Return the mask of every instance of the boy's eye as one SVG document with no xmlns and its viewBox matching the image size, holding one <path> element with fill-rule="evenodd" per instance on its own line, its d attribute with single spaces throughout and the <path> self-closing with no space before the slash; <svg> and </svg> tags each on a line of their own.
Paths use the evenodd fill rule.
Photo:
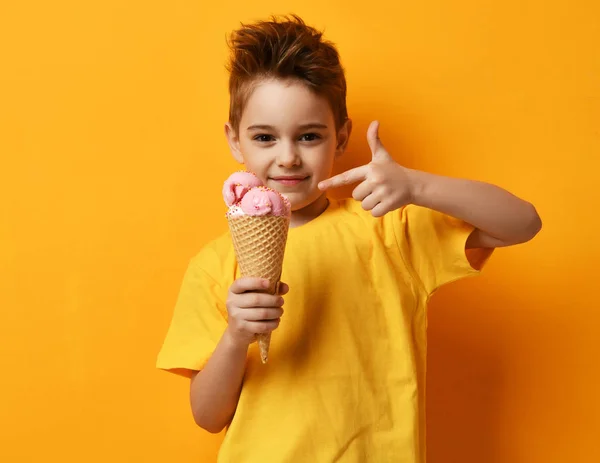
<svg viewBox="0 0 600 463">
<path fill-rule="evenodd" d="M 260 142 L 269 142 L 274 140 L 274 139 L 271 135 L 265 134 L 260 134 L 258 135 L 257 135 L 252 139 Z"/>
<path fill-rule="evenodd" d="M 319 134 L 313 133 L 309 133 L 305 134 L 300 137 L 301 141 L 306 141 L 308 142 L 316 140 L 321 138 Z"/>
</svg>

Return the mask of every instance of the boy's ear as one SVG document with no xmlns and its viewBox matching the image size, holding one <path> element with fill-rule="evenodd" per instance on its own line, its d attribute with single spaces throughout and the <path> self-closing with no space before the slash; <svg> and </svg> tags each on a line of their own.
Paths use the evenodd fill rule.
<svg viewBox="0 0 600 463">
<path fill-rule="evenodd" d="M 230 122 L 225 123 L 225 133 L 230 149 L 231 153 L 235 160 L 241 164 L 245 163 L 244 162 L 243 156 L 240 150 L 239 136 L 234 129 Z"/>
<path fill-rule="evenodd" d="M 352 129 L 352 123 L 351 119 L 347 119 L 343 125 L 339 130 L 337 134 L 337 139 L 336 154 L 335 152 L 336 157 L 341 156 L 345 151 L 347 147 Z"/>
</svg>

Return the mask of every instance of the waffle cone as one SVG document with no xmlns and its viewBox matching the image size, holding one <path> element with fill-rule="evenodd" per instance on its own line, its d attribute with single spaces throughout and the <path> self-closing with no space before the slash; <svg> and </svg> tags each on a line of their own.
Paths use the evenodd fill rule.
<svg viewBox="0 0 600 463">
<path fill-rule="evenodd" d="M 241 216 L 237 217 L 228 217 L 228 223 L 238 264 L 240 269 L 241 277 L 255 277 L 270 280 L 270 287 L 263 292 L 271 294 L 276 294 L 281 276 L 283 261 L 289 226 L 289 217 L 275 216 Z M 267 363 L 271 334 L 258 334 L 257 338 L 262 362 Z"/>
</svg>

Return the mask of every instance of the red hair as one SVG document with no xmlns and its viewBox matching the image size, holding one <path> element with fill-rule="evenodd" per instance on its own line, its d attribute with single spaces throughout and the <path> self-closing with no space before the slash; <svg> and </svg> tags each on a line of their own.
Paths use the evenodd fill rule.
<svg viewBox="0 0 600 463">
<path fill-rule="evenodd" d="M 252 24 L 242 24 L 241 28 L 232 32 L 228 42 L 231 53 L 229 64 L 227 68 L 230 74 L 229 81 L 230 104 L 229 121 L 237 133 L 244 106 L 256 83 L 265 78 L 294 79 L 300 80 L 318 95 L 323 96 L 328 100 L 333 112 L 337 131 L 348 118 L 346 103 L 346 80 L 337 50 L 332 43 L 323 39 L 321 32 L 307 25 L 297 15 L 279 20 L 275 16 L 268 21 L 262 21 Z"/>
</svg>

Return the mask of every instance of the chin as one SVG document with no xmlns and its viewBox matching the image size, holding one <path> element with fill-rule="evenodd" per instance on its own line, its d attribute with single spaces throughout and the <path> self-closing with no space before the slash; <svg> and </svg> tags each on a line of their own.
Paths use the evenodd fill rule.
<svg viewBox="0 0 600 463">
<path fill-rule="evenodd" d="M 309 201 L 305 198 L 300 198 L 294 197 L 297 195 L 292 195 L 286 194 L 286 197 L 290 200 L 292 213 L 293 212 L 294 212 L 302 209 L 306 207 L 310 204 L 311 204 L 311 201 Z"/>
<path fill-rule="evenodd" d="M 324 193 L 319 191 L 319 194 L 313 195 L 308 196 L 300 193 L 283 193 L 290 200 L 292 213 L 293 212 L 304 209 L 319 200 Z"/>
</svg>

